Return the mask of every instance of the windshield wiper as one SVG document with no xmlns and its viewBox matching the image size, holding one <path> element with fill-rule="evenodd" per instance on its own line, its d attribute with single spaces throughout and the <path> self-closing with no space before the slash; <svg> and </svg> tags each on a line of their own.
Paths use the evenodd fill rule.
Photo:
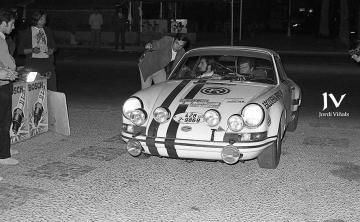
<svg viewBox="0 0 360 222">
<path fill-rule="evenodd" d="M 219 82 L 212 82 L 217 80 L 208 81 L 210 80 L 207 81 L 202 80 L 204 81 L 202 81 L 200 80 L 193 83 L 198 84 L 211 84 L 226 85 L 236 85 L 235 83 L 231 83 Z M 220 79 L 219 81 L 221 81 Z"/>
</svg>

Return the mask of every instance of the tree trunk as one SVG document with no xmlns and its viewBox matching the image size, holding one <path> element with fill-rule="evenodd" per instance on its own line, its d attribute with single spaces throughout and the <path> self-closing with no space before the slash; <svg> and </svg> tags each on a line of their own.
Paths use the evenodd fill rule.
<svg viewBox="0 0 360 222">
<path fill-rule="evenodd" d="M 329 32 L 329 0 L 322 0 L 321 11 L 320 20 L 319 29 L 319 33 L 321 36 L 328 37 L 330 33 Z"/>
<path fill-rule="evenodd" d="M 340 16 L 339 33 L 339 37 L 341 42 L 348 46 L 349 46 L 349 18 L 348 1 L 346 0 L 341 0 L 340 3 Z"/>
</svg>

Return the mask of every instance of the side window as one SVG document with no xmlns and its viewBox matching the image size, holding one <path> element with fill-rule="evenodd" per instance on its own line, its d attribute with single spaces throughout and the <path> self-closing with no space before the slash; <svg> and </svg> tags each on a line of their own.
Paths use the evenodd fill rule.
<svg viewBox="0 0 360 222">
<path fill-rule="evenodd" d="M 170 79 L 186 79 L 190 78 L 190 79 L 194 78 L 196 69 L 196 66 L 198 62 L 199 57 L 189 57 L 185 59 L 184 59 L 182 63 L 178 65 L 176 69 L 172 74 L 170 77 Z"/>
<path fill-rule="evenodd" d="M 284 71 L 282 63 L 279 57 L 276 56 L 275 59 L 276 64 L 279 75 L 280 81 L 282 82 L 286 80 L 287 79 L 285 71 Z"/>
</svg>

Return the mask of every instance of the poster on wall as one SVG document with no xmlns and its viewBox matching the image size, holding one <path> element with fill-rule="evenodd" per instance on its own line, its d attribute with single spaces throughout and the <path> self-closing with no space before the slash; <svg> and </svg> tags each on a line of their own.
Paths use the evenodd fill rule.
<svg viewBox="0 0 360 222">
<path fill-rule="evenodd" d="M 174 20 L 175 19 L 171 20 L 171 33 L 187 33 L 187 28 L 188 20 L 186 19 L 178 19 Z"/>
</svg>

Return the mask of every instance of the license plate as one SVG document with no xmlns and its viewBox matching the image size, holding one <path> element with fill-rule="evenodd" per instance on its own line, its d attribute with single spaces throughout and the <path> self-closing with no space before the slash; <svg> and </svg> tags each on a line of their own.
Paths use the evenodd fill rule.
<svg viewBox="0 0 360 222">
<path fill-rule="evenodd" d="M 182 113 L 178 114 L 173 117 L 174 121 L 179 122 L 177 123 L 190 124 L 195 124 L 199 123 L 203 121 L 203 114 L 194 112 L 188 112 L 186 113 Z"/>
</svg>

